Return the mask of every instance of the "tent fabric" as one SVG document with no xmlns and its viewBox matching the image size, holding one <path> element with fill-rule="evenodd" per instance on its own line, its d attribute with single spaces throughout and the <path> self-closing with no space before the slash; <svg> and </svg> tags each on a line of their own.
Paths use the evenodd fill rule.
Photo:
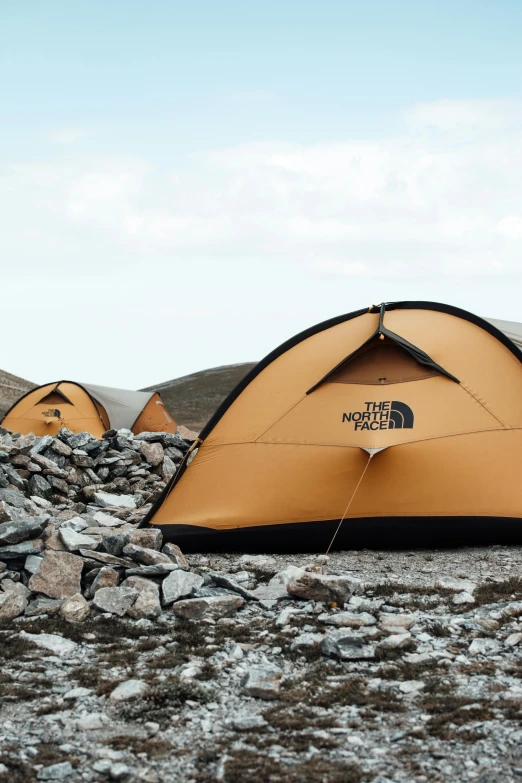
<svg viewBox="0 0 522 783">
<path fill-rule="evenodd" d="M 7 429 L 24 434 L 32 432 L 36 435 L 55 435 L 61 427 L 65 427 L 76 433 L 86 430 L 99 439 L 107 429 L 127 428 L 138 434 L 144 431 L 169 432 L 174 433 L 177 428 L 177 424 L 165 408 L 157 392 L 137 392 L 68 381 L 59 381 L 36 388 L 29 392 L 17 401 L 7 413 L 0 424 Z"/>
<path fill-rule="evenodd" d="M 491 323 L 457 308 L 428 302 L 403 302 L 359 311 L 317 325 L 288 341 L 256 366 L 222 404 L 200 436 L 192 461 L 186 460 L 144 522 L 160 527 L 166 539 L 201 549 L 232 540 L 232 534 L 240 532 L 244 549 L 255 536 L 263 536 L 267 547 L 275 545 L 281 535 L 302 548 L 304 537 L 318 536 L 326 548 L 333 529 L 345 513 L 349 499 L 357 488 L 343 524 L 349 536 L 351 520 L 383 520 L 390 525 L 399 520 L 474 518 L 522 519 L 522 484 L 519 479 L 522 450 L 522 355 L 516 345 Z M 357 382 L 345 382 L 350 361 L 360 361 L 361 349 L 376 335 L 384 346 L 388 334 L 395 334 L 394 350 L 403 351 L 409 371 L 416 360 L 421 372 L 405 375 L 403 365 L 393 368 L 393 355 L 388 355 L 376 381 L 374 367 L 368 381 L 354 370 Z M 336 379 L 334 369 L 346 373 Z"/>
<path fill-rule="evenodd" d="M 91 396 L 99 402 L 108 413 L 111 428 L 117 429 L 126 428 L 130 429 L 142 411 L 153 396 L 154 392 L 144 392 L 118 389 L 85 383 L 80 384 L 87 390 Z"/>
<path fill-rule="evenodd" d="M 488 318 L 487 321 L 502 332 L 522 350 L 522 324 L 520 323 L 510 321 Z"/>
</svg>

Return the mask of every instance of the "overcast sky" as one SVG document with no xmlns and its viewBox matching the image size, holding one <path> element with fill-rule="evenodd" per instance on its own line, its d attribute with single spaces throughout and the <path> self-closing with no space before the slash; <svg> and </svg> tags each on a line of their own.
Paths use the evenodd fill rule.
<svg viewBox="0 0 522 783">
<path fill-rule="evenodd" d="M 179 0 L 26 0 L 22 3 L 0 1 L 0 283 L 0 368 L 39 383 L 64 378 L 135 389 L 216 365 L 259 359 L 293 334 L 321 320 L 384 300 L 425 299 L 451 303 L 486 316 L 522 321 L 522 46 L 522 3 L 518 0 Z"/>
</svg>

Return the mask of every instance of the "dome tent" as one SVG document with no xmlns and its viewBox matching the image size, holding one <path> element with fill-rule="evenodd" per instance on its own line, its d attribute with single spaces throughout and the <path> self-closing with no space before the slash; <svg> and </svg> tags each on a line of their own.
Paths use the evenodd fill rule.
<svg viewBox="0 0 522 783">
<path fill-rule="evenodd" d="M 99 438 L 109 429 L 127 428 L 136 434 L 146 431 L 169 432 L 174 433 L 177 428 L 176 423 L 165 408 L 158 393 L 123 390 L 89 384 L 81 384 L 70 381 L 60 381 L 38 387 L 30 391 L 18 400 L 6 414 L 0 424 L 7 429 L 24 434 L 32 432 L 36 435 L 55 435 L 61 427 L 66 427 L 75 433 L 86 431 Z"/>
<path fill-rule="evenodd" d="M 326 321 L 292 338 L 261 361 L 230 394 L 200 434 L 194 459 L 186 459 L 144 521 L 160 527 L 165 537 L 188 548 L 255 548 L 326 549 L 342 520 L 337 543 L 352 543 L 351 533 L 358 527 L 393 530 L 400 519 L 414 529 L 433 521 L 453 525 L 456 519 L 474 524 L 479 520 L 520 520 L 522 516 L 522 353 L 508 337 L 487 321 L 454 307 L 428 302 L 398 302 L 365 309 Z"/>
</svg>

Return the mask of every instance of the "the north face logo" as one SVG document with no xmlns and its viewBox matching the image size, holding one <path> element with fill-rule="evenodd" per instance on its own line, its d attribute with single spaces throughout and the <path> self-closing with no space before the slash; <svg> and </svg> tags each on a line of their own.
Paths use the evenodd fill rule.
<svg viewBox="0 0 522 783">
<path fill-rule="evenodd" d="M 44 411 L 43 410 L 42 415 L 47 418 L 60 418 L 61 412 L 60 414 L 60 410 L 51 408 Z"/>
<path fill-rule="evenodd" d="M 399 401 L 385 401 L 383 402 L 364 402 L 365 410 L 347 413 L 343 413 L 342 422 L 353 422 L 354 426 L 354 430 L 383 430 L 394 429 L 413 428 L 414 424 L 414 414 L 410 407 L 404 403 Z"/>
</svg>

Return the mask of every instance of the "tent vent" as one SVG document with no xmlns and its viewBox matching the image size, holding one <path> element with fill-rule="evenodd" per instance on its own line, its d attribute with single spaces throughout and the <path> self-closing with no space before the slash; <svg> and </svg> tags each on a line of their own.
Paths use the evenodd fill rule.
<svg viewBox="0 0 522 783">
<path fill-rule="evenodd" d="M 48 394 L 39 401 L 39 404 L 46 404 L 51 405 L 58 404 L 62 405 L 64 402 L 70 404 L 70 400 L 61 392 L 57 389 L 55 389 Z"/>
<path fill-rule="evenodd" d="M 359 352 L 344 363 L 328 378 L 326 382 L 335 383 L 375 385 L 383 385 L 420 380 L 433 377 L 439 374 L 434 368 L 417 362 L 408 352 L 398 346 L 392 341 L 385 338 L 384 340 L 376 340 L 365 345 Z"/>
</svg>

